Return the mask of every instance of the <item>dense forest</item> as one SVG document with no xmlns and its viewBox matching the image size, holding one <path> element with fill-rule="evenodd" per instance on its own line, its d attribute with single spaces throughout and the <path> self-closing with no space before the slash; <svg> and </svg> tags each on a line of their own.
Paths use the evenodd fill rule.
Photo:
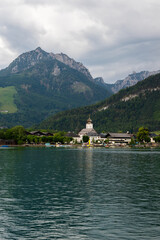
<svg viewBox="0 0 160 240">
<path fill-rule="evenodd" d="M 142 126 L 145 126 L 149 128 L 149 130 L 156 130 L 160 129 L 160 74 L 157 74 L 146 79 L 138 83 L 134 86 L 123 90 L 107 99 L 94 105 L 79 108 L 68 111 L 62 112 L 55 115 L 42 122 L 38 127 L 44 128 L 57 129 L 55 130 L 75 131 L 77 132 L 81 129 L 85 127 L 85 124 L 88 117 L 90 115 L 92 119 L 94 124 L 94 128 L 99 132 L 111 132 L 124 131 L 122 132 L 130 131 L 131 133 L 138 130 L 137 129 Z"/>
</svg>

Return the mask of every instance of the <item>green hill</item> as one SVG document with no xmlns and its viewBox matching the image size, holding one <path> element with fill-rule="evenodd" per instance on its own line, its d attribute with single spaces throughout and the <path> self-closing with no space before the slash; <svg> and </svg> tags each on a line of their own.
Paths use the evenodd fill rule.
<svg viewBox="0 0 160 240">
<path fill-rule="evenodd" d="M 0 113 L 13 113 L 17 112 L 17 107 L 15 103 L 14 102 L 14 98 L 16 93 L 17 95 L 17 92 L 14 86 L 9 86 L 11 87 L 0 88 Z"/>
<path fill-rule="evenodd" d="M 0 71 L 0 110 L 7 110 L 6 114 L 0 113 L 0 125 L 4 125 L 10 127 L 16 125 L 22 125 L 27 127 L 40 122 L 49 116 L 61 111 L 91 104 L 103 99 L 111 95 L 107 90 L 95 83 L 88 71 L 82 64 L 76 62 L 65 55 L 55 55 L 47 53 L 39 48 L 35 50 L 21 55 L 10 64 L 8 68 Z M 55 58 L 61 58 L 60 61 Z M 8 89 L 7 95 L 5 94 Z M 61 62 L 64 60 L 65 63 Z"/>
<path fill-rule="evenodd" d="M 124 131 L 122 132 L 128 131 L 132 132 L 137 130 L 141 126 L 145 126 L 152 130 L 156 130 L 160 129 L 160 74 L 157 74 L 146 79 L 136 84 L 135 86 L 122 90 L 104 101 L 98 103 L 94 105 L 89 106 L 75 109 L 68 111 L 63 112 L 49 118 L 41 123 L 38 127 L 43 128 L 51 128 L 57 130 L 73 131 L 77 131 L 77 132 L 85 126 L 86 120 L 90 114 L 94 124 L 95 129 L 99 132 L 105 131 L 103 132 L 111 131 L 109 132 Z"/>
</svg>

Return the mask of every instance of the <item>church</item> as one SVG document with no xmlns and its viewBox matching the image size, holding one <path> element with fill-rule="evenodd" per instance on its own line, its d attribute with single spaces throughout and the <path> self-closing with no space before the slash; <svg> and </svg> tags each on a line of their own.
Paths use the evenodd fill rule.
<svg viewBox="0 0 160 240">
<path fill-rule="evenodd" d="M 82 129 L 78 134 L 80 137 L 80 141 L 84 140 L 83 139 L 83 137 L 84 135 L 89 137 L 91 143 L 94 141 L 98 141 L 96 140 L 100 139 L 100 137 L 96 131 L 94 130 L 92 121 L 90 117 L 89 116 L 89 120 L 88 118 L 86 125 L 86 128 Z"/>
</svg>

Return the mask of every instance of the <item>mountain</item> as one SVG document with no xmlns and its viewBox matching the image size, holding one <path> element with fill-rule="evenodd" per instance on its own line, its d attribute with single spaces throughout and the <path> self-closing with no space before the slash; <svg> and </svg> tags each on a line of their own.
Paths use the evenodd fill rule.
<svg viewBox="0 0 160 240">
<path fill-rule="evenodd" d="M 144 80 L 139 82 L 135 85 L 131 87 L 124 89 L 120 91 L 116 94 L 105 100 L 93 105 L 79 108 L 68 111 L 62 112 L 51 117 L 41 123 L 38 127 L 41 128 L 51 128 L 57 130 L 73 131 L 77 131 L 77 132 L 85 126 L 86 120 L 90 114 L 94 124 L 94 128 L 99 132 L 109 132 L 107 131 L 114 132 L 121 131 L 125 132 L 128 131 L 132 132 L 137 131 L 138 128 L 142 126 L 148 127 L 151 130 L 160 130 L 160 74 L 156 74 L 158 75 L 151 76 Z"/>
<path fill-rule="evenodd" d="M 39 63 L 43 61 L 50 60 L 58 60 L 58 61 L 63 63 L 71 68 L 76 70 L 82 73 L 89 79 L 93 81 L 94 81 L 91 75 L 88 70 L 82 63 L 78 62 L 77 62 L 73 59 L 62 53 L 60 54 L 48 53 L 43 50 L 39 47 L 34 50 L 22 54 L 17 58 L 6 68 L 0 71 L 0 76 L 8 75 L 9 74 L 18 73 L 28 69 Z"/>
<path fill-rule="evenodd" d="M 55 54 L 46 52 L 40 48 L 35 49 L 35 50 L 22 54 L 17 58 L 6 68 L 0 71 L 0 93 L 2 97 L 0 99 L 0 125 L 11 126 L 20 124 L 26 127 L 30 126 L 41 121 L 50 115 L 66 109 L 69 109 L 94 103 L 111 95 L 112 94 L 102 87 L 97 85 L 88 70 L 80 63 L 70 58 L 64 54 Z"/>
<path fill-rule="evenodd" d="M 138 73 L 134 72 L 134 73 L 128 75 L 125 79 L 121 80 L 117 80 L 115 83 L 111 84 L 109 84 L 105 83 L 103 79 L 102 78 L 100 82 L 96 81 L 97 83 L 98 84 L 105 87 L 107 90 L 113 92 L 111 93 L 116 93 L 122 89 L 124 89 L 128 87 L 130 87 L 134 85 L 138 82 L 143 80 L 149 77 L 150 76 L 155 75 L 159 73 L 160 73 L 160 70 L 156 71 L 151 71 L 153 72 L 146 71 L 142 71 Z M 101 78 L 96 78 L 99 79 Z"/>
<path fill-rule="evenodd" d="M 134 72 L 134 73 L 128 75 L 125 79 L 121 80 L 117 80 L 115 83 L 111 84 L 105 82 L 102 77 L 98 77 L 94 79 L 95 83 L 100 86 L 106 89 L 113 94 L 116 93 L 122 89 L 124 89 L 128 87 L 134 86 L 137 82 L 141 81 L 149 77 L 150 76 L 155 75 L 159 73 L 160 73 L 160 70 L 156 71 L 151 71 L 153 72 L 146 71 L 142 71 L 138 73 Z"/>
<path fill-rule="evenodd" d="M 105 83 L 103 78 L 102 77 L 98 77 L 94 79 L 94 82 L 99 86 L 104 87 L 102 88 L 106 89 L 113 94 L 112 87 L 111 89 L 112 84 L 109 84 Z"/>
</svg>

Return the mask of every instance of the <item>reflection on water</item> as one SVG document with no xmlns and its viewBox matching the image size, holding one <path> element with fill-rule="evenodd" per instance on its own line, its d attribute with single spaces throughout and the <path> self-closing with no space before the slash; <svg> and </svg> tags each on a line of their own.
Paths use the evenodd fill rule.
<svg viewBox="0 0 160 240">
<path fill-rule="evenodd" d="M 160 235 L 160 226 L 159 222 L 160 206 L 160 151 L 146 151 L 95 149 L 34 149 L 28 148 L 20 149 L 0 151 L 0 239 L 82 239 L 136 239 L 154 239 L 158 240 Z"/>
</svg>

